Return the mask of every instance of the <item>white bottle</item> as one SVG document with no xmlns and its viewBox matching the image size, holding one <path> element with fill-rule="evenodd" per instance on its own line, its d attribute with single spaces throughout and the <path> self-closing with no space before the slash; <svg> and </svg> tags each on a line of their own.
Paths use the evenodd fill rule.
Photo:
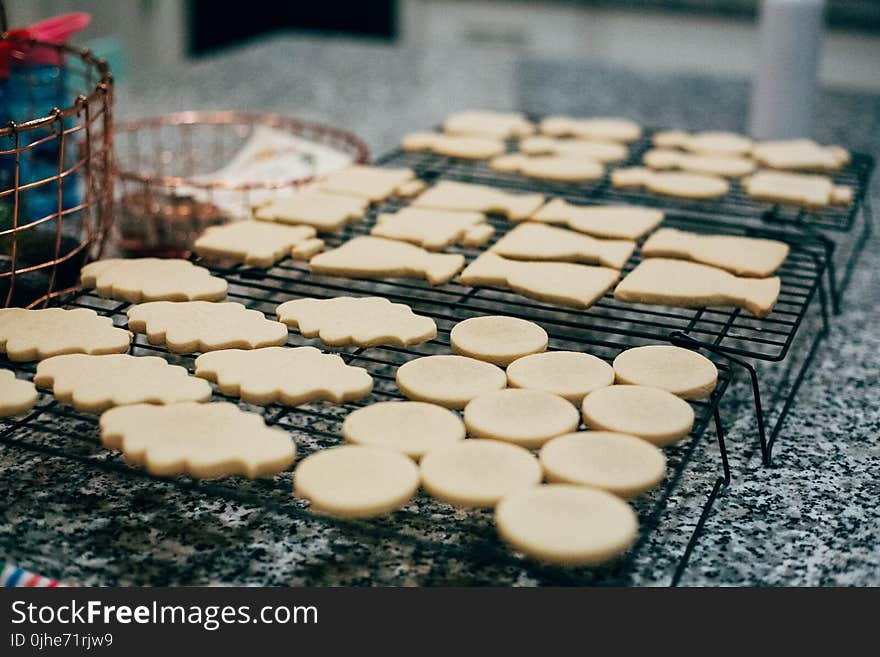
<svg viewBox="0 0 880 657">
<path fill-rule="evenodd" d="M 825 4 L 825 0 L 763 0 L 760 12 L 760 41 L 757 67 L 753 77 L 750 124 L 750 134 L 756 139 L 784 139 L 811 136 L 815 115 L 817 73 Z"/>
</svg>

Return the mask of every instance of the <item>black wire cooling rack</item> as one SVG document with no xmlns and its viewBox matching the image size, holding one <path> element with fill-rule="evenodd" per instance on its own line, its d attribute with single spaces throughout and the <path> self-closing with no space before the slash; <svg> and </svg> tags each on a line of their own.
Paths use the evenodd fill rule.
<svg viewBox="0 0 880 657">
<path fill-rule="evenodd" d="M 819 327 L 828 326 L 828 307 L 822 279 L 828 253 L 822 242 L 784 225 L 771 228 L 716 219 L 697 210 L 681 209 L 667 213 L 664 225 L 690 230 L 781 239 L 790 243 L 790 253 L 778 274 L 783 281 L 779 302 L 770 316 L 760 319 L 730 308 L 679 309 L 618 302 L 609 293 L 587 310 L 565 309 L 525 298 L 507 290 L 465 287 L 456 281 L 434 287 L 417 280 L 361 280 L 313 275 L 304 263 L 286 259 L 266 271 L 238 266 L 212 268 L 230 282 L 229 298 L 273 316 L 278 304 L 297 297 L 327 298 L 344 295 L 378 295 L 410 305 L 415 312 L 434 318 L 438 326 L 438 338 L 417 347 L 335 348 L 349 364 L 366 368 L 375 380 L 374 392 L 364 400 L 337 406 L 321 401 L 294 408 L 240 406 L 263 413 L 268 424 L 288 429 L 298 446 L 299 459 L 317 449 L 341 443 L 340 424 L 350 410 L 376 401 L 401 398 L 394 381 L 395 367 L 417 356 L 449 352 L 449 331 L 456 322 L 474 315 L 503 314 L 531 319 L 542 325 L 550 336 L 550 348 L 588 352 L 610 361 L 623 349 L 650 343 L 671 342 L 702 350 L 719 365 L 719 385 L 707 401 L 692 403 L 697 418 L 689 438 L 665 450 L 670 466 L 661 487 L 633 501 L 641 521 L 639 540 L 626 556 L 602 568 L 565 570 L 540 565 L 509 551 L 497 538 L 489 510 L 457 510 L 420 493 L 411 504 L 388 519 L 345 521 L 310 514 L 304 503 L 292 497 L 290 472 L 265 480 L 228 479 L 205 482 L 179 476 L 169 481 L 176 486 L 293 515 L 308 523 L 322 523 L 368 541 L 400 541 L 438 556 L 470 563 L 515 566 L 544 584 L 626 584 L 635 560 L 650 548 L 650 537 L 667 519 L 667 503 L 711 425 L 718 444 L 717 472 L 670 580 L 679 581 L 717 495 L 732 480 L 718 405 L 731 380 L 734 364 L 748 369 L 754 386 L 757 422 L 767 456 L 809 362 L 786 380 L 790 387 L 775 391 L 783 406 L 772 431 L 760 402 L 757 374 L 750 361 L 789 362 L 794 339 L 809 315 L 817 316 Z M 75 460 L 88 467 L 113 470 L 126 476 L 153 479 L 147 472 L 126 466 L 118 455 L 101 450 L 96 418 L 75 412 L 43 394 L 35 411 L 20 420 L 0 424 L 0 442 Z M 411 166 L 429 185 L 441 178 L 490 183 L 499 187 L 543 192 L 581 203 L 607 202 L 586 188 L 556 186 L 507 176 L 483 177 L 478 166 L 429 154 L 394 152 L 379 160 L 385 166 Z M 125 304 L 82 293 L 65 301 L 68 306 L 90 308 L 126 327 Z M 328 246 L 336 246 L 353 236 L 368 233 L 378 213 L 392 211 L 408 203 L 394 198 L 372 208 L 366 220 L 358 222 L 327 238 Z M 130 351 L 134 354 L 158 354 L 193 371 L 193 357 L 173 355 L 138 335 Z M 15 369 L 20 377 L 32 378 L 35 366 L 10 363 L 0 358 L 0 366 Z M 490 217 L 498 239 L 512 226 L 504 218 Z M 287 344 L 324 346 L 291 331 Z M 481 252 L 480 248 L 457 248 L 469 261 Z M 623 269 L 626 274 L 641 259 L 637 251 Z M 813 351 L 822 334 L 821 328 L 813 338 Z"/>
</svg>

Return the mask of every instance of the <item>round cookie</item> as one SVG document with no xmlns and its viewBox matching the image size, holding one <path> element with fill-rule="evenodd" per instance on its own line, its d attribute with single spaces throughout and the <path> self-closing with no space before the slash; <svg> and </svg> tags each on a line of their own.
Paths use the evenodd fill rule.
<svg viewBox="0 0 880 657">
<path fill-rule="evenodd" d="M 495 509 L 495 522 L 501 538 L 525 555 L 547 563 L 570 566 L 599 565 L 626 551 L 635 541 L 638 530 L 637 515 L 625 501 L 605 491 L 567 484 L 550 484 L 532 487 L 504 497 Z"/>
<path fill-rule="evenodd" d="M 434 497 L 454 505 L 470 507 L 491 507 L 507 494 L 517 490 L 530 487 L 540 483 L 542 476 L 541 468 L 536 458 L 527 450 L 518 446 L 493 440 L 466 440 L 449 447 L 432 451 L 425 455 L 420 464 L 422 484 L 426 491 Z"/>
<path fill-rule="evenodd" d="M 386 448 L 356 445 L 346 445 L 318 451 L 305 458 L 294 471 L 294 491 L 297 496 L 308 499 L 311 503 L 313 510 L 344 518 L 365 518 L 386 514 L 406 504 L 416 492 L 419 484 L 418 468 L 411 460 L 402 454 Z"/>
<path fill-rule="evenodd" d="M 522 357 L 510 364 L 506 369 L 508 384 L 511 388 L 520 388 L 541 390 L 561 396 L 576 405 L 580 405 L 584 397 L 594 390 L 611 385 L 614 381 L 614 373 L 612 367 L 604 361 L 590 354 L 567 351 L 552 351 Z"/>
<path fill-rule="evenodd" d="M 505 367 L 520 357 L 545 351 L 548 343 L 548 336 L 545 330 L 533 322 L 508 316 L 483 316 L 467 319 L 455 325 L 450 334 L 450 343 L 453 350 L 457 353 Z"/>
<path fill-rule="evenodd" d="M 519 389 L 507 389 L 481 395 L 467 404 L 464 413 L 464 420 L 469 434 L 474 437 L 500 440 L 517 444 L 529 448 L 537 448 L 552 438 L 576 430 L 580 420 L 576 408 L 563 398 L 544 391 Z"/>
<path fill-rule="evenodd" d="M 584 421 L 591 429 L 631 434 L 660 446 L 671 444 L 687 435 L 691 431 L 695 413 L 689 404 L 671 393 L 658 388 L 636 385 L 614 385 L 593 392 L 586 396 L 582 406 Z"/>
<path fill-rule="evenodd" d="M 404 395 L 413 400 L 429 402 L 449 408 L 458 409 L 464 408 L 469 401 L 482 394 L 503 389 L 506 385 L 506 376 L 503 370 L 492 364 L 463 356 L 451 355 L 434 355 L 415 359 L 406 363 L 398 368 L 396 378 L 398 387 Z"/>
<path fill-rule="evenodd" d="M 645 440 L 626 434 L 596 431 L 586 431 L 563 435 L 551 440 L 540 449 L 539 458 L 548 481 L 581 485 L 602 489 L 622 497 L 632 497 L 653 488 L 664 478 L 666 471 L 666 457 L 660 449 Z"/>
<path fill-rule="evenodd" d="M 356 410 L 348 415 L 342 425 L 342 435 L 349 443 L 391 448 L 417 460 L 429 451 L 451 445 L 465 438 L 465 427 L 458 415 L 448 409 L 429 403 L 413 401 L 387 401 L 373 404 Z"/>
<path fill-rule="evenodd" d="M 709 359 L 694 351 L 671 345 L 650 345 L 629 349 L 619 354 L 613 362 L 614 372 L 618 383 L 650 386 L 663 389 L 685 399 L 704 399 L 709 396 L 716 386 L 718 373 L 716 366 Z"/>
</svg>

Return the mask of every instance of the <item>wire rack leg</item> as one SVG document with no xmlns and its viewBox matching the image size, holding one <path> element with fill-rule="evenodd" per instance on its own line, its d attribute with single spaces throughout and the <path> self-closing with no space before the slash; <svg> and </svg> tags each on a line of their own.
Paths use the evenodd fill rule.
<svg viewBox="0 0 880 657">
<path fill-rule="evenodd" d="M 862 208 L 863 226 L 862 230 L 858 237 L 852 253 L 845 267 L 843 276 L 837 288 L 838 292 L 838 304 L 849 285 L 855 268 L 861 255 L 865 248 L 866 244 L 873 233 L 873 219 L 871 202 L 868 193 L 864 197 Z"/>
</svg>

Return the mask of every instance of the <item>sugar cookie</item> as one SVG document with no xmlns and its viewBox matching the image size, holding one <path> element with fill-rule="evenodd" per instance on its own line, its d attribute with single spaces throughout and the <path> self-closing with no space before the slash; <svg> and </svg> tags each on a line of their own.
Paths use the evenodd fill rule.
<svg viewBox="0 0 880 657">
<path fill-rule="evenodd" d="M 396 375 L 397 386 L 404 395 L 413 400 L 430 402 L 449 408 L 460 409 L 477 396 L 504 388 L 506 384 L 505 372 L 493 364 L 462 356 L 452 355 L 431 355 L 411 360 L 398 368 Z"/>
<path fill-rule="evenodd" d="M 324 400 L 339 403 L 363 398 L 371 392 L 373 384 L 372 378 L 365 369 L 347 365 L 338 354 L 326 354 L 313 347 L 306 346 L 297 348 L 269 347 L 248 350 L 228 349 L 202 354 L 195 360 L 195 375 L 216 383 L 223 395 L 238 396 L 245 402 L 256 404 L 280 403 L 291 407 L 317 400 Z"/>
<path fill-rule="evenodd" d="M 279 321 L 298 329 L 303 336 L 308 338 L 317 337 L 325 344 L 332 346 L 354 345 L 364 347 L 383 345 L 409 346 L 423 343 L 436 337 L 437 331 L 436 324 L 432 318 L 416 315 L 406 304 L 394 303 L 382 297 L 339 297 L 328 299 L 297 299 L 280 304 L 276 310 Z"/>
<path fill-rule="evenodd" d="M 662 258 L 649 258 L 644 260 L 620 282 L 614 292 L 614 298 L 621 301 L 690 308 L 713 306 L 744 308 L 757 317 L 765 317 L 771 313 L 780 293 L 781 283 L 779 277 L 763 278 L 741 278 L 715 267 L 687 261 Z"/>
<path fill-rule="evenodd" d="M 726 195 L 729 190 L 729 184 L 725 179 L 718 176 L 702 173 L 695 173 L 676 171 L 655 171 L 642 167 L 618 168 L 611 173 L 611 182 L 613 187 L 643 187 L 654 193 L 691 199 L 705 199 L 716 198 Z"/>
<path fill-rule="evenodd" d="M 370 230 L 373 236 L 409 242 L 431 251 L 438 251 L 456 243 L 475 246 L 483 245 L 495 232 L 482 213 L 446 211 L 411 207 L 406 207 L 393 214 L 379 214 L 375 226 Z"/>
<path fill-rule="evenodd" d="M 527 355 L 545 351 L 548 343 L 548 335 L 542 327 L 530 321 L 508 316 L 482 316 L 469 318 L 455 325 L 450 332 L 450 343 L 452 350 L 459 354 L 485 361 L 501 366 L 506 366 L 518 358 Z"/>
<path fill-rule="evenodd" d="M 400 198 L 411 198 L 423 192 L 427 188 L 427 184 L 422 179 L 415 178 L 400 185 L 396 191 L 396 196 Z"/>
<path fill-rule="evenodd" d="M 464 256 L 457 254 L 447 254 L 433 253 L 412 244 L 373 236 L 360 236 L 347 241 L 338 248 L 318 254 L 309 261 L 310 270 L 314 273 L 334 276 L 380 278 L 423 278 L 433 285 L 441 285 L 452 279 L 464 265 Z"/>
<path fill-rule="evenodd" d="M 525 222 L 517 226 L 492 246 L 489 250 L 503 257 L 519 260 L 543 260 L 577 262 L 589 264 L 599 264 L 617 269 L 622 268 L 635 249 L 635 242 L 631 240 L 602 240 L 580 233 L 536 222 Z"/>
<path fill-rule="evenodd" d="M 628 143 L 637 140 L 641 135 L 641 126 L 633 121 L 621 118 L 587 118 L 581 119 L 559 116 L 552 116 L 544 119 L 540 122 L 539 129 L 542 134 L 559 137 L 569 136 L 586 139 L 605 140 Z"/>
<path fill-rule="evenodd" d="M 349 195 L 375 202 L 384 200 L 396 194 L 399 187 L 414 179 L 415 175 L 412 170 L 404 168 L 388 168 L 366 165 L 353 165 L 347 168 L 327 174 L 315 185 L 319 190 L 333 194 Z"/>
<path fill-rule="evenodd" d="M 413 401 L 387 401 L 372 404 L 354 411 L 347 416 L 342 427 L 342 435 L 350 443 L 391 448 L 412 458 L 419 459 L 428 452 L 451 445 L 465 438 L 465 427 L 458 415 L 448 409 L 429 403 Z"/>
<path fill-rule="evenodd" d="M 444 132 L 453 135 L 477 135 L 493 137 L 497 139 L 505 139 L 510 137 L 528 135 L 534 133 L 534 127 L 531 122 L 527 120 L 523 114 L 516 112 L 503 112 L 483 110 L 467 110 L 449 116 L 444 122 L 443 126 Z"/>
<path fill-rule="evenodd" d="M 212 393 L 210 385 L 204 381 L 190 376 L 184 367 L 170 364 L 162 358 L 153 356 L 133 356 L 126 354 L 94 355 L 77 354 L 55 356 L 39 362 L 33 382 L 40 388 L 51 388 L 56 398 L 62 403 L 74 406 L 80 412 L 99 413 L 111 407 L 143 403 L 168 404 L 188 401 L 203 402 L 210 400 Z"/>
<path fill-rule="evenodd" d="M 132 335 L 126 330 L 114 327 L 112 318 L 99 316 L 92 309 L 78 308 L 69 310 L 57 308 L 30 310 L 15 308 L 0 309 L 0 354 L 5 352 L 10 361 L 27 361 L 40 360 L 56 355 L 74 353 L 101 354 L 122 353 L 128 351 Z"/>
<path fill-rule="evenodd" d="M 233 404 L 224 402 L 206 404 L 185 402 L 168 405 L 141 404 L 116 407 L 105 412 L 100 419 L 101 438 L 105 447 L 121 451 L 129 464 L 144 466 L 148 472 L 158 476 L 185 474 L 198 478 L 212 478 L 230 475 L 242 475 L 252 478 L 276 474 L 293 463 L 296 453 L 295 443 L 287 433 L 279 429 L 266 427 L 262 415 L 243 411 Z"/>
<path fill-rule="evenodd" d="M 549 154 L 585 158 L 601 162 L 615 162 L 625 159 L 629 153 L 626 146 L 618 142 L 608 141 L 577 139 L 561 139 L 545 136 L 537 135 L 522 139 L 519 143 L 520 152 L 532 155 L 544 155 Z"/>
<path fill-rule="evenodd" d="M 0 369 L 0 418 L 18 415 L 30 410 L 36 402 L 38 397 L 36 387 L 29 381 L 16 378 L 14 372 L 4 369 Z"/>
<path fill-rule="evenodd" d="M 470 211 L 501 214 L 512 220 L 520 220 L 528 218 L 544 204 L 544 197 L 539 194 L 526 194 L 510 193 L 489 186 L 446 180 L 442 180 L 414 199 L 413 207 L 441 209 L 459 211 Z"/>
<path fill-rule="evenodd" d="M 527 448 L 538 448 L 553 437 L 574 431 L 578 426 L 580 419 L 576 408 L 562 397 L 541 390 L 506 389 L 480 395 L 468 403 L 464 411 L 464 419 L 468 432 L 472 437 L 494 439 L 517 444 Z"/>
<path fill-rule="evenodd" d="M 652 234 L 641 247 L 641 252 L 644 257 L 668 257 L 683 258 L 718 267 L 737 275 L 755 277 L 766 277 L 772 275 L 783 263 L 789 252 L 788 243 L 767 239 L 725 235 L 706 235 L 669 228 L 661 228 Z"/>
<path fill-rule="evenodd" d="M 738 178 L 752 173 L 756 167 L 755 162 L 749 158 L 731 155 L 715 154 L 695 154 L 669 149 L 651 149 L 643 154 L 643 163 L 650 168 L 656 170 L 675 169 L 689 172 L 710 174 Z"/>
<path fill-rule="evenodd" d="M 201 255 L 233 259 L 251 266 L 264 268 L 269 267 L 286 256 L 293 254 L 294 249 L 314 238 L 316 232 L 314 228 L 309 226 L 291 226 L 264 221 L 244 220 L 208 228 L 194 243 L 194 251 Z"/>
<path fill-rule="evenodd" d="M 492 507 L 505 495 L 539 484 L 543 476 L 539 462 L 529 451 L 519 446 L 493 440 L 475 440 L 471 439 L 431 451 L 422 458 L 420 468 L 423 487 L 430 495 L 445 502 L 461 507 Z"/>
<path fill-rule="evenodd" d="M 544 180 L 567 182 L 580 182 L 596 180 L 602 177 L 604 173 L 604 167 L 597 161 L 581 157 L 557 155 L 541 155 L 531 156 L 519 153 L 514 153 L 493 158 L 490 162 L 490 167 L 496 171 L 521 174 L 528 177 Z"/>
<path fill-rule="evenodd" d="M 758 200 L 799 205 L 811 208 L 821 208 L 830 204 L 847 205 L 853 201 L 853 188 L 849 186 L 835 185 L 829 177 L 824 175 L 792 173 L 766 170 L 761 170 L 742 180 L 742 186 L 749 196 Z"/>
<path fill-rule="evenodd" d="M 84 288 L 90 289 L 94 288 L 99 296 L 127 301 L 131 303 L 140 303 L 146 301 L 181 301 L 200 300 L 213 301 L 225 299 L 228 285 L 224 279 L 211 275 L 206 268 L 197 266 L 186 260 L 150 258 L 125 259 L 111 258 L 90 263 L 82 268 L 81 281 Z"/>
<path fill-rule="evenodd" d="M 386 514 L 405 505 L 415 493 L 419 485 L 419 473 L 417 467 L 410 458 L 393 450 L 381 447 L 357 445 L 346 445 L 317 451 L 301 461 L 294 472 L 294 490 L 296 495 L 309 500 L 314 511 L 344 518 L 368 518 Z"/>
<path fill-rule="evenodd" d="M 338 194 L 330 194 L 311 187 L 297 192 L 295 195 L 278 197 L 254 209 L 254 217 L 259 220 L 289 224 L 310 226 L 321 232 L 333 232 L 342 228 L 348 223 L 363 218 L 370 202 L 366 199 Z"/>
<path fill-rule="evenodd" d="M 685 399 L 706 399 L 716 387 L 718 374 L 716 365 L 709 359 L 694 351 L 670 345 L 648 345 L 625 350 L 615 358 L 613 365 L 616 381 L 622 384 L 633 384 L 660 388 Z"/>
<path fill-rule="evenodd" d="M 660 446 L 669 445 L 688 435 L 694 423 L 694 411 L 689 404 L 666 390 L 640 385 L 615 385 L 596 390 L 585 397 L 582 406 L 584 421 L 591 429 L 631 434 Z"/>
<path fill-rule="evenodd" d="M 612 367 L 604 361 L 590 354 L 566 351 L 552 351 L 522 357 L 511 363 L 507 369 L 508 385 L 512 388 L 520 388 L 541 390 L 561 396 L 576 405 L 580 405 L 584 397 L 594 390 L 611 385 L 614 381 L 614 373 Z"/>
<path fill-rule="evenodd" d="M 653 140 L 654 145 L 663 148 L 679 148 L 696 153 L 747 156 L 753 147 L 753 141 L 747 137 L 732 132 L 716 131 L 708 131 L 689 134 L 685 132 L 676 130 L 669 130 L 655 133 Z"/>
<path fill-rule="evenodd" d="M 564 225 L 574 230 L 600 238 L 635 240 L 656 228 L 664 219 L 664 213 L 657 209 L 627 206 L 578 206 L 557 198 L 552 200 L 530 217 L 529 221 Z"/>
<path fill-rule="evenodd" d="M 540 450 L 539 458 L 548 481 L 586 486 L 601 489 L 625 498 L 633 497 L 653 488 L 663 480 L 666 472 L 666 457 L 660 449 L 647 441 L 628 434 L 597 431 L 585 431 L 560 436 L 546 443 Z"/>
<path fill-rule="evenodd" d="M 131 330 L 137 333 L 145 333 L 151 344 L 164 346 L 174 353 L 185 354 L 203 351 L 236 348 L 249 349 L 284 344 L 287 339 L 287 327 L 279 322 L 269 320 L 259 311 L 245 308 L 242 304 L 233 302 L 213 303 L 203 301 L 181 302 L 177 303 L 161 301 L 136 305 L 128 310 L 128 323 Z"/>
<path fill-rule="evenodd" d="M 551 564 L 567 566 L 592 566 L 602 564 L 627 551 L 636 540 L 638 529 L 638 518 L 629 505 L 618 497 L 605 491 L 567 484 L 551 484 L 518 491 L 502 499 L 495 511 L 495 522 L 501 538 L 526 556 Z"/>
<path fill-rule="evenodd" d="M 611 268 L 570 263 L 546 262 L 529 262 L 509 260 L 490 252 L 485 252 L 471 263 L 462 273 L 460 278 L 463 285 L 503 287 L 509 288 L 525 296 L 549 303 L 576 308 L 588 308 L 607 292 L 619 278 L 619 271 Z"/>
<path fill-rule="evenodd" d="M 496 139 L 478 136 L 462 135 L 453 135 L 429 132 L 415 132 L 405 136 L 400 147 L 406 151 L 415 151 L 426 150 L 442 155 L 470 159 L 485 159 L 504 153 L 506 148 L 503 141 Z"/>
<path fill-rule="evenodd" d="M 809 139 L 794 139 L 790 140 L 767 141 L 759 143 L 752 149 L 752 156 L 756 161 L 765 166 L 776 169 L 827 170 L 836 170 L 851 161 L 849 151 L 838 146 L 822 146 Z"/>
</svg>

